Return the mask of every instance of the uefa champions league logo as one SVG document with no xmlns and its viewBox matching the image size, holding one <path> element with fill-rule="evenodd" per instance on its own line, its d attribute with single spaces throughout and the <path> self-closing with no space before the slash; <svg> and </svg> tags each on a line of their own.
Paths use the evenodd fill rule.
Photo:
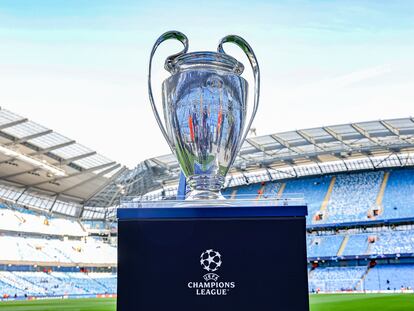
<svg viewBox="0 0 414 311">
<path fill-rule="evenodd" d="M 219 277 L 220 276 L 214 273 L 213 272 L 217 271 L 222 264 L 222 257 L 220 253 L 219 252 L 212 249 L 210 249 L 203 252 L 200 257 L 200 263 L 204 270 L 205 270 L 211 273 L 209 273 L 205 274 L 203 278 L 207 281 L 213 280 L 216 281 Z"/>
<path fill-rule="evenodd" d="M 223 296 L 228 294 L 231 289 L 235 288 L 235 282 L 217 282 L 220 276 L 215 273 L 222 265 L 222 255 L 217 251 L 212 249 L 208 249 L 200 254 L 200 263 L 202 268 L 208 272 L 208 273 L 203 276 L 205 282 L 188 282 L 188 288 L 195 289 L 196 295 L 206 296 L 207 295 L 218 295 Z"/>
<path fill-rule="evenodd" d="M 222 263 L 221 255 L 219 252 L 212 249 L 210 249 L 203 252 L 200 257 L 200 261 L 201 265 L 206 271 L 210 272 L 214 272 L 218 270 Z"/>
</svg>

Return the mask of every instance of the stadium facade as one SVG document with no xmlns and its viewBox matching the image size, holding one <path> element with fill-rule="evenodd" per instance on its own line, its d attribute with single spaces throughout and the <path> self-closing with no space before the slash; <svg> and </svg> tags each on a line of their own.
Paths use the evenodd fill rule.
<svg viewBox="0 0 414 311">
<path fill-rule="evenodd" d="M 414 284 L 414 217 L 414 120 L 409 118 L 338 125 L 251 137 L 246 140 L 226 181 L 225 195 L 229 198 L 258 198 L 266 197 L 280 199 L 303 198 L 308 204 L 307 236 L 309 271 L 309 288 L 310 292 L 329 291 L 412 291 Z M 159 200 L 174 199 L 178 184 L 179 167 L 173 155 L 159 156 L 140 163 L 133 169 L 129 169 L 62 135 L 7 110 L 0 109 L 0 245 L 3 250 L 0 254 L 0 295 L 5 298 L 32 296 L 101 295 L 116 293 L 116 208 L 138 198 L 142 200 Z"/>
</svg>

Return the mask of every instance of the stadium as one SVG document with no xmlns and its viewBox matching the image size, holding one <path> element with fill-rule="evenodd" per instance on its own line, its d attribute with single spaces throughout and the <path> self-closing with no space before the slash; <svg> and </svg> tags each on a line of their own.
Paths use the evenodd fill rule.
<svg viewBox="0 0 414 311">
<path fill-rule="evenodd" d="M 308 204 L 307 231 L 308 280 L 313 310 L 344 310 L 357 300 L 369 310 L 390 298 L 408 309 L 413 307 L 414 269 L 414 118 L 403 118 L 336 125 L 258 136 L 249 135 L 227 177 L 223 194 L 228 198 L 248 197 L 254 199 L 273 197 L 280 199 L 301 198 Z M 148 159 L 130 169 L 55 131 L 6 109 L 0 109 L 0 116 L 0 204 L 0 292 L 1 298 L 0 309 L 37 310 L 54 310 L 56 303 L 70 304 L 74 308 L 81 306 L 89 310 L 114 310 L 117 288 L 117 228 L 116 209 L 136 198 L 143 200 L 175 200 L 178 186 L 179 166 L 172 154 Z M 364 303 L 362 297 L 378 298 Z"/>
</svg>

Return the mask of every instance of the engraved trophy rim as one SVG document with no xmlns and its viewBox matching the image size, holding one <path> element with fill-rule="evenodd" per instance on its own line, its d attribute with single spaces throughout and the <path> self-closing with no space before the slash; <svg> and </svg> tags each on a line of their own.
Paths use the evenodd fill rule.
<svg viewBox="0 0 414 311">
<path fill-rule="evenodd" d="M 242 74 L 244 70 L 244 65 L 236 59 L 230 55 L 218 52 L 208 51 L 197 51 L 178 55 L 173 58 L 168 58 L 165 63 L 165 69 L 172 74 L 180 71 L 192 69 L 209 68 L 218 69 L 224 71 L 228 71 L 238 75 Z"/>
</svg>

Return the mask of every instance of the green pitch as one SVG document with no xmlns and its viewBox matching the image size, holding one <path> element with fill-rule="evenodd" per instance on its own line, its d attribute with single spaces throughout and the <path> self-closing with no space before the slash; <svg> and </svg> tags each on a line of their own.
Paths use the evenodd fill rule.
<svg viewBox="0 0 414 311">
<path fill-rule="evenodd" d="M 372 311 L 410 311 L 414 310 L 414 294 L 339 294 L 337 295 L 311 295 L 310 299 L 311 303 L 311 311 L 353 311 L 357 310 Z M 0 302 L 0 311 L 4 310 L 11 311 L 54 311 L 58 310 L 69 311 L 116 311 L 116 303 L 115 299 L 75 299 L 73 300 L 43 300 L 31 301 L 9 302 Z"/>
<path fill-rule="evenodd" d="M 20 301 L 6 302 L 0 302 L 0 311 L 55 311 L 59 310 L 66 311 L 116 311 L 116 299 L 104 298 L 99 299 L 75 299 L 53 300 Z"/>
<path fill-rule="evenodd" d="M 414 294 L 334 294 L 326 295 L 310 295 L 311 311 L 360 311 L 403 311 L 414 310 Z"/>
</svg>

